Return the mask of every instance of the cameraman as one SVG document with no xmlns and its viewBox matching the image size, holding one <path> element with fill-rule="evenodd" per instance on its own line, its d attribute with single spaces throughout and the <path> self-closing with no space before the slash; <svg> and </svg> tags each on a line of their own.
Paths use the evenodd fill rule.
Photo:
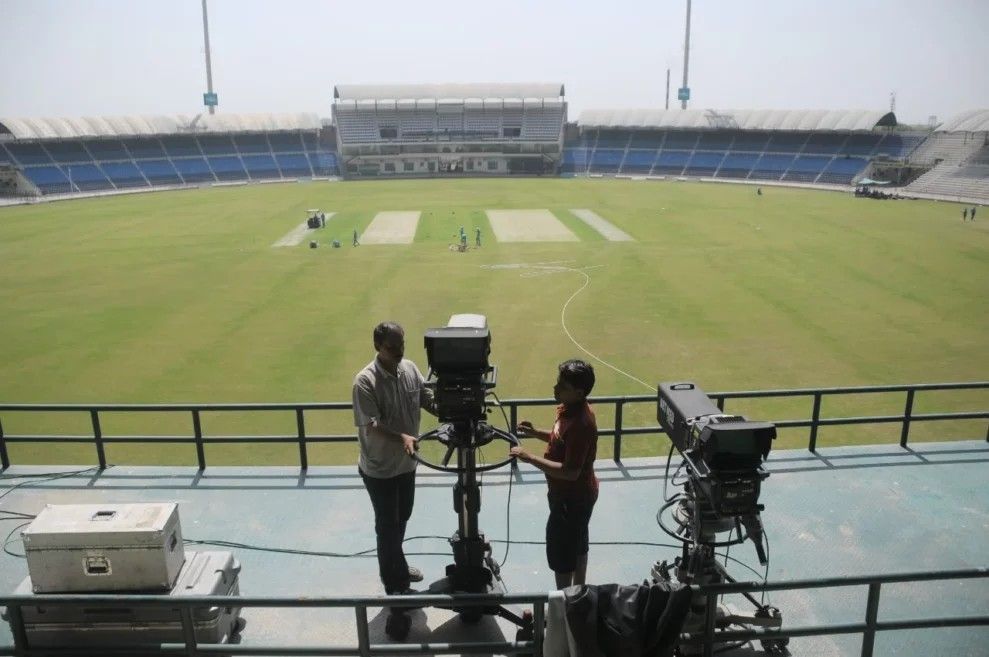
<svg viewBox="0 0 989 657">
<path fill-rule="evenodd" d="M 379 574 L 388 595 L 408 592 L 410 583 L 422 581 L 422 572 L 407 564 L 403 549 L 406 527 L 414 503 L 416 461 L 411 457 L 417 448 L 421 408 L 435 415 L 435 407 L 432 390 L 425 387 L 422 374 L 413 361 L 404 359 L 404 331 L 398 323 L 382 321 L 373 330 L 373 344 L 377 354 L 375 359 L 356 375 L 353 386 L 353 408 L 360 446 L 358 468 L 371 500 L 374 511 Z"/>
<path fill-rule="evenodd" d="M 549 444 L 542 458 L 530 453 L 522 447 L 512 447 L 510 453 L 521 461 L 532 464 L 547 476 L 549 512 L 546 528 L 546 548 L 549 567 L 554 571 L 556 586 L 560 589 L 585 583 L 589 546 L 588 526 L 598 494 L 598 481 L 593 470 L 598 437 L 595 414 L 586 400 L 596 382 L 593 367 L 582 360 L 570 360 L 560 363 L 558 379 L 554 387 L 554 397 L 559 403 L 556 421 L 549 432 L 537 429 L 528 421 L 519 422 L 516 433 L 522 437 L 535 437 Z"/>
</svg>

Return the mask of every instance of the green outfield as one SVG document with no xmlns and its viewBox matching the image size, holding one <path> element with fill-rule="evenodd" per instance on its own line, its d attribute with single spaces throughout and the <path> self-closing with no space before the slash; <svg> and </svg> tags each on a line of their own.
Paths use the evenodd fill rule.
<svg viewBox="0 0 989 657">
<path fill-rule="evenodd" d="M 557 362 L 593 353 L 599 395 L 646 394 L 660 380 L 693 379 L 709 390 L 727 390 L 983 380 L 989 371 L 989 219 L 962 223 L 959 205 L 921 201 L 872 201 L 837 193 L 765 187 L 761 197 L 749 186 L 595 179 L 470 179 L 261 185 L 128 195 L 0 209 L 0 402 L 111 403 L 349 401 L 353 374 L 372 358 L 370 328 L 382 319 L 396 319 L 407 328 L 407 355 L 426 369 L 420 334 L 462 311 L 488 315 L 501 398 L 550 397 Z M 579 238 L 577 242 L 496 242 L 485 209 L 547 209 Z M 421 211 L 413 244 L 351 247 L 352 230 L 363 231 L 379 211 Z M 295 432 L 291 413 L 247 418 L 212 413 L 203 420 L 209 433 Z M 89 432 L 88 416 L 0 415 L 5 433 Z M 193 463 L 191 447 L 163 445 L 110 447 L 111 462 Z M 189 418 L 108 416 L 106 433 L 190 433 Z M 295 447 L 213 447 L 209 462 L 294 463 Z M 92 461 L 92 449 L 10 445 L 16 463 Z M 896 441 L 898 426 L 822 429 L 822 443 Z M 848 399 L 824 411 L 849 415 L 900 412 L 902 395 Z M 294 248 L 271 246 L 304 220 L 307 207 L 333 212 L 326 226 Z M 926 396 L 917 411 L 986 408 L 984 393 Z M 591 209 L 635 240 L 612 243 L 568 211 L 573 208 Z M 765 418 L 808 417 L 809 405 L 777 402 L 738 409 Z M 310 432 L 352 432 L 346 413 L 312 414 Z M 315 462 L 352 462 L 354 445 L 314 447 Z M 665 443 L 628 438 L 626 454 L 665 453 Z M 452 252 L 461 225 L 473 243 L 475 226 L 482 229 L 483 248 Z M 627 409 L 626 422 L 655 423 L 655 408 L 641 404 Z M 985 423 L 953 424 L 951 438 L 984 437 Z M 916 425 L 912 440 L 938 439 L 943 425 Z M 779 446 L 806 444 L 806 431 L 783 433 Z M 533 412 L 536 424 L 549 423 L 550 410 Z M 611 426 L 611 412 L 602 408 L 601 425 Z"/>
</svg>

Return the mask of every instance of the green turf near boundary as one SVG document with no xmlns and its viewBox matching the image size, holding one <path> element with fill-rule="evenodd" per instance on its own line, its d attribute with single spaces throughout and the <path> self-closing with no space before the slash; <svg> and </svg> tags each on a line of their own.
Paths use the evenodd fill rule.
<svg viewBox="0 0 989 657">
<path fill-rule="evenodd" d="M 425 368 L 420 335 L 458 311 L 488 315 L 502 398 L 550 396 L 556 362 L 583 355 L 561 330 L 561 305 L 589 280 L 567 309 L 567 324 L 575 339 L 595 355 L 643 382 L 692 378 L 710 391 L 985 379 L 989 368 L 989 222 L 961 222 L 959 205 L 921 201 L 876 202 L 834 193 L 766 187 L 761 198 L 748 186 L 594 179 L 479 179 L 261 185 L 120 196 L 0 209 L 0 399 L 9 402 L 235 402 L 348 400 L 353 374 L 371 359 L 370 329 L 379 319 L 397 319 L 408 329 L 408 355 Z M 492 208 L 550 209 L 582 242 L 497 244 L 483 211 Z M 423 213 L 413 245 L 350 247 L 352 229 L 362 230 L 380 210 L 418 210 Z M 262 431 L 294 432 L 294 417 L 275 413 L 250 419 L 212 414 L 204 418 L 207 431 L 235 434 Z M 2 416 L 5 433 L 88 432 L 88 417 Z M 189 418 L 109 417 L 106 433 L 189 434 Z M 337 213 L 317 235 L 322 247 L 271 248 L 271 244 L 302 222 L 312 206 Z M 210 462 L 293 463 L 296 449 L 210 447 Z M 192 448 L 112 446 L 110 461 L 193 463 Z M 92 460 L 92 449 L 11 446 L 15 463 Z M 894 441 L 897 426 L 822 430 L 822 443 Z M 606 242 L 569 213 L 572 208 L 590 208 L 632 236 L 635 242 Z M 648 387 L 595 361 L 598 394 L 643 394 Z M 835 414 L 897 413 L 903 397 L 850 399 L 825 410 Z M 764 417 L 807 417 L 807 405 L 763 402 L 741 410 Z M 985 394 L 944 395 L 932 410 L 986 408 Z M 352 462 L 353 445 L 314 447 L 313 462 Z M 459 254 L 447 250 L 463 224 L 473 247 L 474 226 L 482 227 L 484 247 Z M 314 415 L 310 432 L 351 432 L 348 417 Z M 560 262 L 585 272 L 500 268 L 483 266 Z M 654 407 L 640 404 L 626 410 L 626 422 L 654 423 Z M 984 423 L 953 425 L 951 437 L 983 437 Z M 655 453 L 664 447 L 628 439 L 625 454 Z M 913 427 L 916 440 L 941 437 L 936 423 Z M 806 444 L 805 432 L 786 432 L 779 446 Z M 538 425 L 549 423 L 550 410 L 531 414 Z M 610 410 L 601 409 L 601 426 L 611 426 Z M 343 248 L 328 248 L 334 236 Z"/>
</svg>

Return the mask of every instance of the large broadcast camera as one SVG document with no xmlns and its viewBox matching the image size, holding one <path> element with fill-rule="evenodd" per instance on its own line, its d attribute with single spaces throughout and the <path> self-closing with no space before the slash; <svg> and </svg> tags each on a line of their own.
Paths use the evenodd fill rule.
<svg viewBox="0 0 989 657">
<path fill-rule="evenodd" d="M 657 521 L 664 532 L 683 543 L 682 555 L 673 562 L 675 577 L 682 584 L 712 584 L 735 581 L 716 559 L 716 550 L 752 540 L 761 565 L 768 565 L 761 514 L 765 506 L 759 503 L 762 482 L 770 475 L 761 466 L 769 455 L 777 429 L 772 423 L 750 421 L 743 416 L 725 414 L 696 384 L 688 382 L 659 383 L 658 392 L 657 419 L 681 457 L 686 474 L 682 492 L 667 498 L 657 514 Z M 781 611 L 757 600 L 749 594 L 742 594 L 756 607 L 755 614 L 743 614 L 720 608 L 715 610 L 717 628 L 736 625 L 778 628 L 782 623 Z M 703 626 L 707 612 L 706 596 L 697 595 L 692 603 L 692 611 L 684 628 L 687 633 L 698 632 Z M 662 560 L 653 566 L 652 575 L 655 580 L 672 581 L 671 565 Z M 784 654 L 788 639 L 762 640 L 763 647 L 771 654 Z M 671 508 L 676 528 L 670 528 L 664 523 L 663 514 Z M 680 646 L 681 654 L 698 654 L 698 646 Z M 727 539 L 719 541 L 716 534 L 729 532 Z"/>
<path fill-rule="evenodd" d="M 418 453 L 413 457 L 429 468 L 458 475 L 453 490 L 453 507 L 458 517 L 458 529 L 449 540 L 455 561 L 446 567 L 445 577 L 428 586 L 428 594 L 474 593 L 479 594 L 504 594 L 507 590 L 500 577 L 500 567 L 493 557 L 491 546 L 477 525 L 481 502 L 478 473 L 496 469 L 513 463 L 514 456 L 492 464 L 477 465 L 477 450 L 497 439 L 504 440 L 511 446 L 518 445 L 518 437 L 487 424 L 488 396 L 496 383 L 496 369 L 489 364 L 491 336 L 484 315 L 463 314 L 452 316 L 446 327 L 426 330 L 425 345 L 429 369 L 425 386 L 433 388 L 439 427 L 422 435 L 419 442 L 435 440 L 447 448 L 441 464 L 432 463 Z M 519 626 L 518 639 L 531 639 L 533 631 L 532 614 L 520 614 L 501 605 L 451 607 L 465 622 L 476 622 L 484 615 L 497 615 Z M 386 623 L 386 632 L 392 639 L 403 640 L 409 631 L 409 617 L 399 608 L 394 608 Z M 449 463 L 455 454 L 455 466 Z"/>
</svg>

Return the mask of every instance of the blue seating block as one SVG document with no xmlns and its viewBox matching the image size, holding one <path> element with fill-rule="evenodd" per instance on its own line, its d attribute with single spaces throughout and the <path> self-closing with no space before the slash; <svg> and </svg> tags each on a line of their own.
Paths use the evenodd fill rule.
<svg viewBox="0 0 989 657">
<path fill-rule="evenodd" d="M 152 185 L 168 185 L 181 184 L 183 181 L 172 164 L 167 160 L 138 160 L 136 163 L 138 167 Z"/>
</svg>

